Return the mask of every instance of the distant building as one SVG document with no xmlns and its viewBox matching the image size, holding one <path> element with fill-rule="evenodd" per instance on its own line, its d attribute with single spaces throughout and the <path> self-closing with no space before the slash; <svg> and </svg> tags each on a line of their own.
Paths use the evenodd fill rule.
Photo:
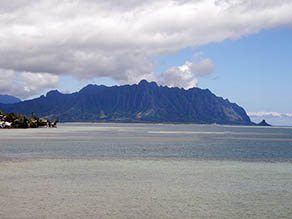
<svg viewBox="0 0 292 219">
<path fill-rule="evenodd" d="M 12 123 L 3 121 L 0 121 L 0 128 L 10 128 L 12 125 Z"/>
</svg>

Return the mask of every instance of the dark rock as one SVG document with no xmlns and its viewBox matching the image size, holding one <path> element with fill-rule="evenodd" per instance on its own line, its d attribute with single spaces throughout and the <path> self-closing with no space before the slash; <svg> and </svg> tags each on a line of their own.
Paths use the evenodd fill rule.
<svg viewBox="0 0 292 219">
<path fill-rule="evenodd" d="M 262 120 L 261 122 L 256 125 L 259 126 L 272 126 L 265 121 L 266 120 Z"/>
</svg>

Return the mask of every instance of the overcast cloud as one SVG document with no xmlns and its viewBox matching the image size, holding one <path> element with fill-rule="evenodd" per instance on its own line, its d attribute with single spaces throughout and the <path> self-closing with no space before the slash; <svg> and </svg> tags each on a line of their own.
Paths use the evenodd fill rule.
<svg viewBox="0 0 292 219">
<path fill-rule="evenodd" d="M 243 36 L 257 32 L 263 29 L 288 25 L 292 25 L 292 0 L 162 0 L 158 1 L 150 0 L 131 0 L 127 1 L 109 0 L 11 0 L 1 2 L 0 13 L 0 79 L 1 93 L 7 93 L 23 97 L 35 94 L 45 88 L 50 88 L 56 86 L 60 75 L 70 75 L 82 79 L 89 79 L 99 77 L 109 77 L 121 84 L 134 83 L 143 78 L 158 81 L 163 84 L 188 88 L 197 84 L 199 76 L 205 76 L 215 71 L 215 65 L 209 58 L 201 58 L 201 60 L 189 60 L 182 66 L 169 68 L 162 76 L 155 74 L 155 58 L 165 55 L 173 54 L 183 48 L 194 47 L 212 42 L 220 42 L 226 39 L 238 39 Z M 13 90 L 12 86 L 17 86 L 19 92 Z M 14 84 L 17 77 L 18 83 Z"/>
<path fill-rule="evenodd" d="M 58 76 L 45 73 L 18 72 L 15 72 L 11 70 L 0 69 L 0 93 L 13 95 L 21 98 L 25 98 L 33 96 L 38 94 L 46 88 L 54 88 L 58 86 L 59 78 Z"/>
</svg>

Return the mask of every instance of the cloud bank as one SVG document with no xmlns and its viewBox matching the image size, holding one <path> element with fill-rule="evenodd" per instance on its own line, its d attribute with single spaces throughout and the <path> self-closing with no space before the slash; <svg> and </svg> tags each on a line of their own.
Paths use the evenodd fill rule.
<svg viewBox="0 0 292 219">
<path fill-rule="evenodd" d="M 21 98 L 25 98 L 36 95 L 43 91 L 44 89 L 49 88 L 53 88 L 57 87 L 59 81 L 59 77 L 57 76 L 46 73 L 40 73 L 22 72 L 18 72 L 18 73 L 11 70 L 8 70 L 0 69 L 0 93 L 13 95 Z"/>
<path fill-rule="evenodd" d="M 188 61 L 182 66 L 176 66 L 169 68 L 162 76 L 155 74 L 155 58 L 165 55 L 173 54 L 183 48 L 194 47 L 214 42 L 221 42 L 227 39 L 238 39 L 243 36 L 257 32 L 263 29 L 288 25 L 292 25 L 292 2 L 288 0 L 164 0 L 157 1 L 151 0 L 132 0 L 128 1 L 108 0 L 63 0 L 9 0 L 1 3 L 0 14 L 0 67 L 2 76 L 8 72 L 14 72 L 18 75 L 28 71 L 30 78 L 41 76 L 56 79 L 62 75 L 70 75 L 82 79 L 90 79 L 100 77 L 109 77 L 121 84 L 134 83 L 143 78 L 159 81 L 163 84 L 179 86 L 187 88 L 196 85 L 199 75 L 208 75 L 215 66 L 212 61 L 206 58 L 200 61 Z M 19 77 L 23 84 L 29 83 L 26 94 L 30 95 L 35 90 L 52 86 L 52 82 L 38 84 L 37 81 L 25 81 L 25 77 Z M 2 81 L 0 82 L 1 90 L 5 91 Z M 19 92 L 18 96 L 23 92 Z"/>
</svg>

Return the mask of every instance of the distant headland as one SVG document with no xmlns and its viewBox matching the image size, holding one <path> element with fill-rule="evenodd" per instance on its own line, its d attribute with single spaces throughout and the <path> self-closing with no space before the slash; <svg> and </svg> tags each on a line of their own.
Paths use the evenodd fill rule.
<svg viewBox="0 0 292 219">
<path fill-rule="evenodd" d="M 89 85 L 77 92 L 70 94 L 63 94 L 56 90 L 48 92 L 47 94 L 34 99 L 12 104 L 0 104 L 0 109 L 6 112 L 21 114 L 28 116 L 33 112 L 38 116 L 43 118 L 47 118 L 52 121 L 59 118 L 61 122 L 135 122 L 158 123 L 184 123 L 207 124 L 256 125 L 250 119 L 245 110 L 236 104 L 217 96 L 207 89 L 193 88 L 187 90 L 180 88 L 172 88 L 165 86 L 159 86 L 154 82 L 149 82 L 142 80 L 139 84 L 107 87 L 103 85 Z M 27 124 L 35 124 L 33 119 Z M 24 117 L 16 119 L 23 121 Z"/>
<path fill-rule="evenodd" d="M 4 95 L 0 94 L 0 103 L 7 104 L 12 104 L 17 103 L 22 101 L 18 98 L 13 96 L 8 95 Z"/>
</svg>

